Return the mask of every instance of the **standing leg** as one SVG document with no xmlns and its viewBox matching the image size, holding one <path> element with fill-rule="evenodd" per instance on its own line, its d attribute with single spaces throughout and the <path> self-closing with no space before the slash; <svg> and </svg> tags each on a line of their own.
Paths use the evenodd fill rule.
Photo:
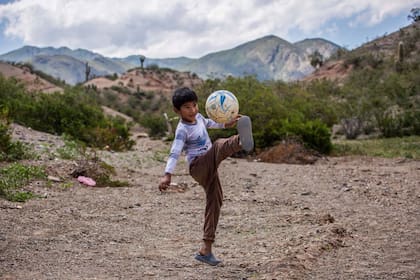
<svg viewBox="0 0 420 280">
<path fill-rule="evenodd" d="M 205 221 L 203 231 L 204 231 L 203 240 L 208 241 L 212 243 L 215 239 L 215 234 L 217 227 L 219 219 L 220 214 L 220 210 L 223 203 L 223 193 L 219 178 L 217 172 L 214 177 L 212 181 L 208 183 L 205 190 L 206 192 L 206 198 Z"/>
<path fill-rule="evenodd" d="M 194 159 L 190 166 L 190 175 L 204 188 L 206 195 L 206 206 L 203 232 L 203 238 L 204 244 L 200 251 L 201 256 L 211 254 L 212 244 L 215 239 L 215 235 L 220 215 L 220 211 L 223 201 L 223 193 L 218 174 L 217 169 L 222 160 L 242 149 L 239 143 L 239 136 L 236 135 L 229 138 L 216 140 L 212 147 L 206 154 Z"/>
</svg>

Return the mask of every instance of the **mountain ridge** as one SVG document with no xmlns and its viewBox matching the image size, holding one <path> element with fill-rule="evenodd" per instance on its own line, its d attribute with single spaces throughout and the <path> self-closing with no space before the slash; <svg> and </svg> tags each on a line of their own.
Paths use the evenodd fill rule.
<svg viewBox="0 0 420 280">
<path fill-rule="evenodd" d="M 295 43 L 291 43 L 274 35 L 268 35 L 248 42 L 243 43 L 233 48 L 207 54 L 196 59 L 186 57 L 164 58 L 146 58 L 144 66 L 156 65 L 162 68 L 171 68 L 175 70 L 193 72 L 203 78 L 223 78 L 230 75 L 235 76 L 254 75 L 261 80 L 275 80 L 279 79 L 287 81 L 299 79 L 311 73 L 314 69 L 310 64 L 309 54 L 317 49 L 324 57 L 328 57 L 341 47 L 327 40 L 321 38 L 305 39 Z M 131 55 L 123 58 L 109 57 L 84 49 L 79 48 L 73 50 L 65 46 L 57 48 L 45 47 L 25 46 L 0 56 L 0 60 L 15 63 L 31 63 L 35 69 L 44 71 L 46 73 L 70 84 L 74 84 L 84 82 L 86 77 L 86 62 L 90 67 L 90 78 L 98 76 L 111 75 L 115 73 L 120 74 L 140 65 L 139 55 Z M 64 60 L 64 56 L 69 57 Z"/>
</svg>

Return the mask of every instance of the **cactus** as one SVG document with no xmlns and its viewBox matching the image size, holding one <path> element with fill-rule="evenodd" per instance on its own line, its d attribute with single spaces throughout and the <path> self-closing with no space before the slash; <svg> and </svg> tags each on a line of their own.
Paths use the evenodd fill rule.
<svg viewBox="0 0 420 280">
<path fill-rule="evenodd" d="M 140 55 L 139 57 L 141 66 L 141 69 L 143 69 L 143 64 L 145 60 L 146 59 L 144 55 Z"/>
<path fill-rule="evenodd" d="M 404 51 L 404 44 L 401 40 L 398 44 L 398 47 L 395 62 L 395 70 L 399 73 L 401 73 L 403 70 Z"/>
<path fill-rule="evenodd" d="M 404 59 L 404 44 L 401 40 L 398 45 L 397 61 L 400 63 L 402 63 Z"/>
<path fill-rule="evenodd" d="M 85 81 L 86 83 L 89 79 L 89 75 L 90 75 L 91 68 L 88 64 L 88 62 L 86 62 L 85 65 Z"/>
</svg>

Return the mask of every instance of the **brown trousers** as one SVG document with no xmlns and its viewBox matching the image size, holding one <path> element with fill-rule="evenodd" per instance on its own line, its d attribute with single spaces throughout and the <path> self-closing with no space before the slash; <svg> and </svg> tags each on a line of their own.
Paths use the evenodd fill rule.
<svg viewBox="0 0 420 280">
<path fill-rule="evenodd" d="M 228 138 L 218 139 L 213 144 L 209 151 L 205 154 L 196 158 L 191 162 L 189 170 L 192 177 L 204 188 L 206 195 L 206 203 L 203 240 L 214 242 L 215 238 L 215 234 L 220 214 L 223 198 L 223 193 L 217 170 L 220 163 L 228 157 L 241 150 L 241 147 L 239 143 L 239 135 L 235 135 Z"/>
</svg>

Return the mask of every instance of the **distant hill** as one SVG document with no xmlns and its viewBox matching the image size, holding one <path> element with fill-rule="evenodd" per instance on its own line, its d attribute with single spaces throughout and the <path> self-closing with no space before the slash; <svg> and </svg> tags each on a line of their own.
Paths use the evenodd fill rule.
<svg viewBox="0 0 420 280">
<path fill-rule="evenodd" d="M 69 84 L 74 84 L 86 81 L 85 80 L 86 61 L 91 68 L 90 77 L 101 76 L 116 73 L 122 73 L 133 66 L 131 65 L 120 61 L 107 58 L 99 54 L 86 50 L 80 49 L 72 50 L 66 47 L 54 48 L 51 47 L 41 48 L 30 46 L 24 46 L 24 47 L 0 56 L 0 60 L 17 63 L 30 63 L 36 69 L 44 72 L 58 79 L 66 81 Z"/>
<path fill-rule="evenodd" d="M 62 88 L 50 82 L 36 74 L 31 71 L 31 69 L 25 66 L 18 67 L 7 63 L 0 62 L 0 75 L 6 78 L 14 78 L 25 87 L 28 91 L 33 92 L 42 92 L 47 93 L 58 92 L 62 92 L 63 90 Z"/>
<path fill-rule="evenodd" d="M 304 80 L 309 81 L 316 79 L 323 79 L 334 80 L 340 82 L 347 78 L 352 71 L 356 68 L 370 67 L 375 66 L 373 64 L 386 60 L 391 60 L 395 62 L 399 43 L 403 43 L 406 61 L 420 61 L 420 22 L 415 22 L 397 31 L 385 35 L 368 42 L 353 50 L 349 51 L 344 51 L 342 50 L 327 60 L 325 64 L 309 75 L 304 78 Z"/>
<path fill-rule="evenodd" d="M 96 77 L 83 84 L 85 86 L 91 86 L 98 90 L 111 90 L 115 93 L 134 94 L 139 93 L 154 92 L 169 98 L 174 90 L 178 87 L 183 86 L 194 87 L 203 84 L 203 80 L 196 75 L 192 74 L 189 72 L 180 72 L 175 70 L 165 69 L 166 70 L 158 69 L 145 69 L 135 68 L 125 72 L 115 79 L 111 79 L 102 77 Z"/>
<path fill-rule="evenodd" d="M 181 71 L 188 71 L 197 73 L 201 78 L 252 75 L 261 80 L 281 79 L 286 81 L 299 79 L 315 70 L 310 65 L 308 55 L 317 49 L 324 57 L 328 57 L 340 47 L 332 42 L 321 39 L 308 39 L 293 44 L 275 36 L 271 35 L 241 45 L 229 50 L 209 54 L 197 59 L 193 59 L 185 57 L 160 59 L 154 58 L 146 58 L 144 66 L 156 65 L 162 68 L 169 68 Z M 109 58 L 87 50 L 80 49 L 72 50 L 66 47 L 54 48 L 50 47 L 42 48 L 26 46 L 0 56 L 0 60 L 11 62 L 31 63 L 35 68 L 70 84 L 85 82 L 85 68 L 87 62 L 90 67 L 90 77 L 102 76 L 116 73 L 121 74 L 129 69 L 140 66 L 139 55 L 132 55 L 125 58 Z"/>
</svg>

